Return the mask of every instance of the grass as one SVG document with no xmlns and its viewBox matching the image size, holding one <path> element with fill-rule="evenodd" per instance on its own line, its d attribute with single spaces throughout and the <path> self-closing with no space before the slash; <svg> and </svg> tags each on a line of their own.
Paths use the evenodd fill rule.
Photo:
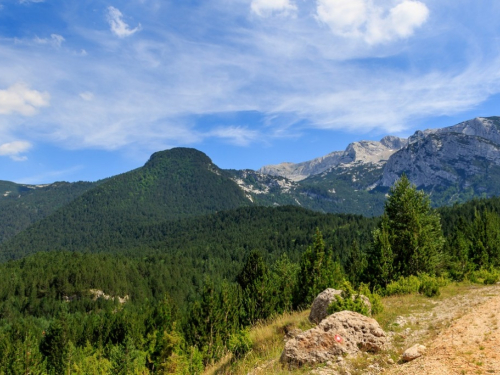
<svg viewBox="0 0 500 375">
<path fill-rule="evenodd" d="M 374 317 L 385 331 L 394 331 L 393 344 L 391 348 L 379 354 L 363 354 L 353 358 L 345 358 L 349 371 L 352 375 L 365 374 L 371 364 L 385 369 L 393 363 L 399 362 L 403 350 L 414 344 L 410 341 L 405 332 L 408 327 L 411 331 L 425 329 L 426 333 L 425 340 L 432 340 L 443 329 L 451 324 L 450 320 L 442 319 L 441 321 L 430 324 L 416 320 L 409 321 L 403 326 L 394 325 L 397 316 L 418 316 L 418 314 L 435 314 L 431 311 L 439 302 L 463 295 L 472 290 L 485 287 L 465 282 L 462 283 L 453 283 L 441 288 L 441 296 L 429 298 L 419 294 L 397 295 L 382 298 L 384 310 Z M 253 344 L 252 350 L 242 359 L 234 360 L 230 354 L 205 371 L 203 375 L 230 375 L 285 374 L 290 375 L 310 373 L 311 369 L 307 367 L 290 370 L 282 366 L 279 361 L 284 345 L 284 339 L 286 332 L 295 329 L 306 330 L 314 326 L 308 320 L 309 310 L 286 314 L 256 325 L 251 329 L 250 334 Z"/>
<path fill-rule="evenodd" d="M 284 336 L 286 332 L 295 329 L 306 330 L 314 326 L 308 320 L 309 311 L 301 311 L 303 312 L 288 313 L 265 322 L 261 322 L 252 328 L 250 335 L 253 345 L 252 349 L 244 358 L 237 361 L 233 361 L 231 355 L 227 356 L 222 360 L 204 372 L 205 375 L 213 375 L 217 374 L 232 375 L 236 375 L 252 373 L 253 370 L 255 374 L 304 374 L 310 372 L 309 368 L 298 369 L 291 371 L 283 368 L 279 362 L 279 358 L 284 347 Z"/>
</svg>

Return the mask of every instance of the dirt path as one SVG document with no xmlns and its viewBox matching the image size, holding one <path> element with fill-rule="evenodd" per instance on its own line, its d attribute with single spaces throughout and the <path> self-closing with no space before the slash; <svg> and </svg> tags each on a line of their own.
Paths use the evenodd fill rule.
<svg viewBox="0 0 500 375">
<path fill-rule="evenodd" d="M 402 375 L 409 374 L 413 375 L 424 374 L 434 375 L 455 374 L 500 374 L 500 284 L 471 291 L 465 295 L 454 297 L 437 304 L 427 316 L 411 316 L 402 319 L 417 319 L 429 322 L 433 320 L 438 324 L 442 324 L 442 328 L 438 331 L 437 335 L 431 338 L 428 331 L 424 330 L 414 332 L 410 342 L 420 342 L 427 346 L 427 351 L 425 355 L 409 363 L 392 365 L 385 373 Z M 429 341 L 425 342 L 426 337 Z"/>
</svg>

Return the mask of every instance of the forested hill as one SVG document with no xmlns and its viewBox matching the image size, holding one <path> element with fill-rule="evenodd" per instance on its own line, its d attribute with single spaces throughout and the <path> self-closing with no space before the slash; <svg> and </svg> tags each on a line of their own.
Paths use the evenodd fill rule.
<svg viewBox="0 0 500 375">
<path fill-rule="evenodd" d="M 4 253 L 2 258 L 19 258 L 27 253 L 42 250 L 50 250 L 54 247 L 61 248 L 82 248 L 94 242 L 93 238 L 99 238 L 103 244 L 116 243 L 116 239 L 133 231 L 138 227 L 167 220 L 200 215 L 231 209 L 252 204 L 239 187 L 227 177 L 225 172 L 216 167 L 206 155 L 194 149 L 181 148 L 154 153 L 148 162 L 142 167 L 109 179 L 85 193 L 48 217 L 36 223 L 28 229 L 7 248 L 17 250 Z"/>
<path fill-rule="evenodd" d="M 55 182 L 51 184 L 43 185 L 30 185 L 18 184 L 6 181 L 0 181 L 0 244 L 28 227 L 35 222 L 40 220 L 62 207 L 87 191 L 100 184 L 103 181 L 93 182 L 78 182 L 74 183 L 62 182 Z"/>
<path fill-rule="evenodd" d="M 286 252 L 292 259 L 298 259 L 299 255 L 311 242 L 315 229 L 319 228 L 324 234 L 327 242 L 341 258 L 346 254 L 353 241 L 368 244 L 377 220 L 356 215 L 342 214 L 325 214 L 291 206 L 273 208 L 269 207 L 245 207 L 198 217 L 164 221 L 155 223 L 123 227 L 112 233 L 98 230 L 87 234 L 76 227 L 80 242 L 75 241 L 72 232 L 63 232 L 58 229 L 59 222 L 45 220 L 34 228 L 23 233 L 0 247 L 0 260 L 6 260 L 21 257 L 38 251 L 61 250 L 118 253 L 141 257 L 146 255 L 177 256 L 189 265 L 175 264 L 187 270 L 193 264 L 201 269 L 195 272 L 217 271 L 223 277 L 232 278 L 235 264 L 240 264 L 250 250 L 262 250 L 270 262 Z"/>
<path fill-rule="evenodd" d="M 116 287 L 123 284 L 133 285 L 138 273 L 148 279 L 152 273 L 162 276 L 155 276 L 151 288 L 156 288 L 159 296 L 168 291 L 180 307 L 198 292 L 206 276 L 219 280 L 225 279 L 234 280 L 250 252 L 256 250 L 260 251 L 268 263 L 272 264 L 284 254 L 297 263 L 300 256 L 312 242 L 317 228 L 323 232 L 326 244 L 333 249 L 334 256 L 345 261 L 348 256 L 353 240 L 368 246 L 376 220 L 356 215 L 323 214 L 291 206 L 274 208 L 266 207 L 248 207 L 200 217 L 166 222 L 140 227 L 120 239 L 121 245 L 93 249 L 99 252 L 98 256 L 80 255 L 71 256 L 65 252 L 53 252 L 49 255 L 38 254 L 31 259 L 40 259 L 39 266 L 52 261 L 54 270 L 50 284 L 59 285 L 54 292 L 59 300 L 64 295 L 70 295 L 81 289 L 98 288 L 109 294 L 127 294 L 136 295 L 135 289 Z M 110 259 L 119 259 L 118 263 L 128 263 L 135 269 L 117 278 L 109 276 L 115 272 L 105 271 L 98 275 L 102 267 L 109 267 Z M 27 261 L 31 272 L 37 275 L 46 274 L 36 266 L 37 262 Z M 78 275 L 80 269 L 88 268 L 97 270 L 89 276 Z M 87 280 L 85 287 L 75 285 L 73 280 Z M 5 267 L 9 268 L 8 264 L 24 264 L 24 260 L 8 262 Z M 92 261 L 83 268 L 84 259 Z M 76 246 L 69 250 L 82 250 Z M 78 266 L 72 264 L 77 260 Z M 109 264 L 101 267 L 101 263 Z M 30 247 L 26 242 L 23 246 Z M 105 281 L 99 283 L 103 277 Z"/>
</svg>

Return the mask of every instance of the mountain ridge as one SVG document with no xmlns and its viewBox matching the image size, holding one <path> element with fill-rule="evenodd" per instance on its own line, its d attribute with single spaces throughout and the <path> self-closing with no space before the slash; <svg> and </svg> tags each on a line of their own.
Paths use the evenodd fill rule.
<svg viewBox="0 0 500 375">
<path fill-rule="evenodd" d="M 88 230 L 97 226 L 114 230 L 122 219 L 122 227 L 147 223 L 157 220 L 167 220 L 207 214 L 218 211 L 253 205 L 274 206 L 293 205 L 321 212 L 362 214 L 368 216 L 380 216 L 390 187 L 404 172 L 415 185 L 428 193 L 434 206 L 448 205 L 469 200 L 475 197 L 488 197 L 500 195 L 500 117 L 479 117 L 445 128 L 417 131 L 407 139 L 387 135 L 379 141 L 362 141 L 350 143 L 344 151 L 336 151 L 310 161 L 296 164 L 288 163 L 264 167 L 258 170 L 224 170 L 217 167 L 207 155 L 193 148 L 175 148 L 154 153 L 142 167 L 95 183 L 69 183 L 61 182 L 45 185 L 23 185 L 0 180 L 0 243 L 5 242 L 24 230 L 41 231 L 37 223 L 48 217 L 60 224 L 61 231 L 68 230 L 68 223 L 79 218 Z M 284 168 L 280 176 L 279 165 Z"/>
<path fill-rule="evenodd" d="M 400 149 L 406 144 L 407 140 L 394 136 L 387 136 L 378 141 L 361 141 L 350 143 L 344 151 L 335 151 L 323 156 L 307 161 L 299 163 L 282 163 L 274 165 L 268 165 L 261 167 L 258 171 L 259 173 L 285 177 L 293 181 L 301 181 L 313 175 L 317 175 L 330 169 L 342 165 L 359 162 L 364 163 L 378 163 L 387 159 L 395 152 Z"/>
</svg>

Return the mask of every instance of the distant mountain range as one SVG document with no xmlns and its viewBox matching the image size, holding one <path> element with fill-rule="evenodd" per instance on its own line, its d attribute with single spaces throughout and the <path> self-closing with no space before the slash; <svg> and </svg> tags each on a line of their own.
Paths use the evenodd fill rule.
<svg viewBox="0 0 500 375">
<path fill-rule="evenodd" d="M 468 200 L 474 197 L 487 197 L 500 195 L 500 117 L 489 117 L 470 120 L 446 128 L 418 131 L 406 140 L 392 136 L 384 137 L 380 142 L 372 141 L 363 141 L 351 143 L 344 151 L 336 151 L 325 156 L 301 163 L 287 163 L 265 166 L 257 171 L 234 171 L 235 180 L 254 201 L 266 204 L 279 203 L 296 204 L 316 210 L 322 210 L 326 212 L 343 212 L 360 213 L 366 215 L 377 215 L 381 213 L 386 192 L 404 172 L 418 188 L 430 193 L 434 206 L 447 205 Z"/>
<path fill-rule="evenodd" d="M 35 237 L 37 244 L 44 243 L 48 249 L 56 243 L 63 247 L 76 243 L 90 245 L 96 232 L 109 233 L 116 245 L 116 237 L 134 227 L 145 226 L 162 221 L 198 216 L 246 206 L 265 206 L 294 205 L 321 212 L 354 213 L 373 216 L 381 214 L 389 187 L 404 173 L 418 186 L 430 194 L 434 205 L 445 205 L 468 200 L 474 197 L 488 197 L 500 194 L 500 116 L 469 120 L 447 128 L 419 131 L 407 139 L 389 136 L 379 141 L 362 141 L 349 144 L 345 151 L 337 151 L 310 161 L 266 166 L 258 170 L 221 170 L 204 154 L 194 149 L 177 148 L 153 154 L 148 162 L 141 168 L 94 183 L 81 182 L 75 183 L 58 182 L 47 185 L 23 185 L 0 180 L 0 243 L 20 241 L 13 237 L 23 231 L 23 240 L 15 248 L 22 243 L 27 247 Z"/>
</svg>

